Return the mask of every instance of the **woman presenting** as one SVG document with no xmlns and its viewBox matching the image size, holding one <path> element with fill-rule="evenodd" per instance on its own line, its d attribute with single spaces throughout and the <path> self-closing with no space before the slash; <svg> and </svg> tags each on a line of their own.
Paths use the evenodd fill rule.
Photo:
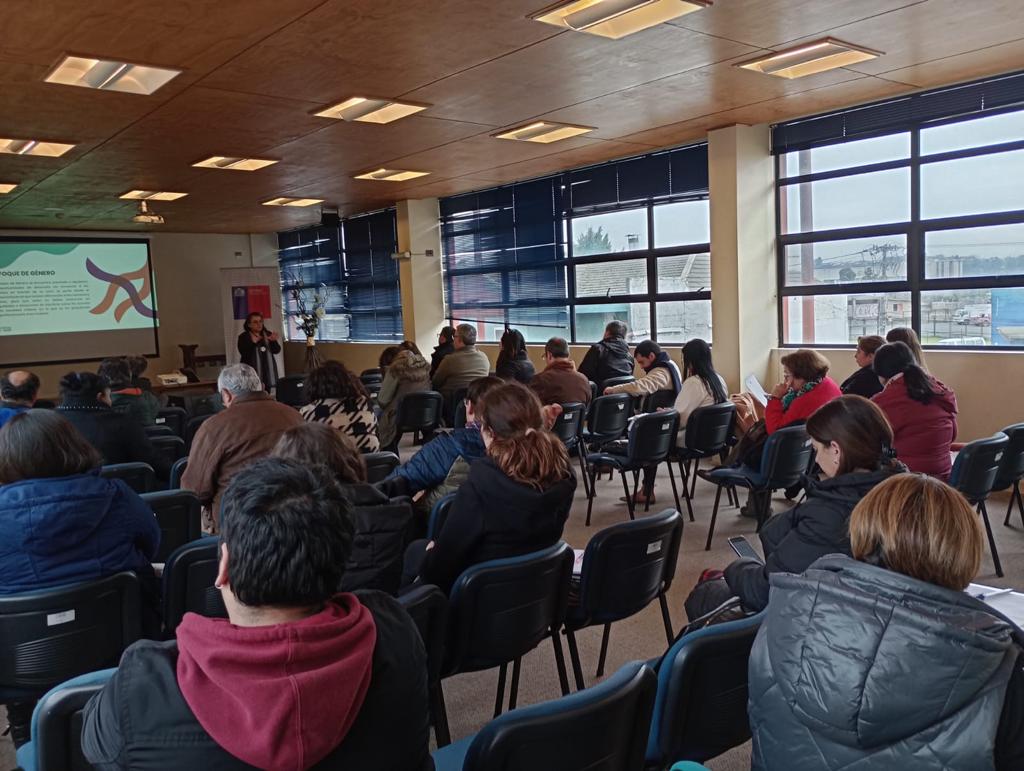
<svg viewBox="0 0 1024 771">
<path fill-rule="evenodd" d="M 244 331 L 238 336 L 237 347 L 242 362 L 254 368 L 260 377 L 265 389 L 269 391 L 275 386 L 278 378 L 276 363 L 274 356 L 280 352 L 281 348 L 277 335 L 264 327 L 262 314 L 253 312 L 248 315 L 244 324 Z"/>
</svg>

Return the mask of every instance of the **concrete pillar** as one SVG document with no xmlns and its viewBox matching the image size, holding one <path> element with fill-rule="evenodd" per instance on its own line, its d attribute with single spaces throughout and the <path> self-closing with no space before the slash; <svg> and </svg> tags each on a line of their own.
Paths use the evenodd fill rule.
<svg viewBox="0 0 1024 771">
<path fill-rule="evenodd" d="M 397 214 L 398 251 L 411 253 L 412 257 L 399 261 L 400 285 L 403 314 L 404 337 L 417 343 L 422 352 L 427 356 L 437 343 L 437 335 L 444 322 L 444 310 L 438 199 L 400 200 L 396 205 Z"/>
</svg>

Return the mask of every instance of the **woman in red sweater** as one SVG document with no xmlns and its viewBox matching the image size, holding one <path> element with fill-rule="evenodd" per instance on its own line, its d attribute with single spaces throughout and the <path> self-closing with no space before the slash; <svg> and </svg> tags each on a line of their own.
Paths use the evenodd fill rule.
<svg viewBox="0 0 1024 771">
<path fill-rule="evenodd" d="M 765 412 L 765 425 L 768 435 L 787 425 L 803 423 L 822 405 L 842 395 L 840 388 L 827 374 L 831 363 L 822 355 L 812 349 L 799 349 L 782 357 L 784 379 L 770 393 Z"/>
</svg>

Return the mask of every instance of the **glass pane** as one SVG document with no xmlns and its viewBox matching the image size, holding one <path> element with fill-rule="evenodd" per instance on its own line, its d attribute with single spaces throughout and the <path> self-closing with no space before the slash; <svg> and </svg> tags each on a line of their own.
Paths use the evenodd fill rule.
<svg viewBox="0 0 1024 771">
<path fill-rule="evenodd" d="M 901 222 L 910 220 L 910 169 L 903 168 L 784 186 L 779 202 L 783 208 L 781 219 L 785 233 L 813 231 Z"/>
<path fill-rule="evenodd" d="M 926 155 L 1021 140 L 1024 136 L 1024 110 L 922 129 L 920 139 L 922 155 Z"/>
<path fill-rule="evenodd" d="M 648 249 L 647 213 L 645 208 L 574 218 L 572 222 L 573 242 L 573 253 L 575 257 L 641 250 Z"/>
<path fill-rule="evenodd" d="M 925 270 L 927 278 L 952 278 L 982 276 L 998 276 L 1024 274 L 1024 223 L 998 226 L 929 232 L 925 234 Z"/>
<path fill-rule="evenodd" d="M 648 290 L 647 279 L 647 259 L 622 259 L 608 262 L 576 266 L 576 297 L 597 297 L 636 294 L 646 294 Z"/>
<path fill-rule="evenodd" d="M 911 325 L 911 304 L 909 292 L 842 294 L 783 298 L 783 320 L 784 342 L 802 344 L 855 343 L 859 335 L 884 335 L 890 328 Z"/>
<path fill-rule="evenodd" d="M 504 315 L 504 309 L 463 308 L 453 312 L 454 314 L 451 320 L 451 325 L 456 326 L 461 323 L 467 323 L 476 327 L 479 342 L 484 343 L 499 342 L 505 328 Z"/>
<path fill-rule="evenodd" d="M 708 342 L 712 342 L 711 300 L 689 300 L 689 301 L 656 302 L 656 315 L 659 343 L 682 343 L 696 337 L 701 338 Z"/>
<path fill-rule="evenodd" d="M 784 154 L 783 175 L 787 177 L 854 167 L 908 158 L 910 154 L 910 133 L 906 132 L 898 134 L 859 140 L 805 150 L 791 152 Z"/>
<path fill-rule="evenodd" d="M 576 329 L 576 343 L 591 343 L 601 340 L 607 323 L 613 320 L 624 321 L 628 326 L 627 341 L 640 341 L 650 336 L 649 303 L 602 303 L 590 305 L 576 305 L 574 310 Z"/>
<path fill-rule="evenodd" d="M 665 257 L 661 257 L 657 259 L 658 287 L 658 293 L 700 291 L 711 290 L 711 280 L 710 254 L 706 252 L 695 254 Z"/>
<path fill-rule="evenodd" d="M 922 292 L 922 340 L 923 344 L 972 346 L 993 345 L 1024 347 L 1024 288 L 1005 288 L 1001 289 L 971 289 Z"/>
<path fill-rule="evenodd" d="M 921 169 L 921 217 L 926 218 L 947 217 L 1024 209 L 1024 150 L 978 156 L 936 163 L 922 164 Z"/>
<path fill-rule="evenodd" d="M 661 248 L 684 245 L 710 243 L 709 200 L 699 200 L 659 205 L 654 206 L 654 248 Z"/>
<path fill-rule="evenodd" d="M 903 234 L 860 239 L 851 239 L 813 243 L 788 245 L 785 249 L 786 265 L 786 286 L 866 282 L 906 279 L 906 238 Z"/>
<path fill-rule="evenodd" d="M 515 308 L 509 309 L 510 326 L 520 331 L 524 336 L 527 342 L 536 343 L 545 343 L 552 337 L 561 337 L 568 340 L 570 336 L 569 311 L 566 306 L 549 308 Z"/>
</svg>

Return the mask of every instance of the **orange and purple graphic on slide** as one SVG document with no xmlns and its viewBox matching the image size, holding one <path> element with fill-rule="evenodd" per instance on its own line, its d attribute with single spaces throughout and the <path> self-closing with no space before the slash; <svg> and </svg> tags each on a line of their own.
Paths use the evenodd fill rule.
<svg viewBox="0 0 1024 771">
<path fill-rule="evenodd" d="M 148 318 L 156 318 L 156 312 L 143 302 L 151 294 L 151 284 L 148 264 L 144 262 L 142 266 L 137 270 L 121 274 L 111 274 L 98 267 L 91 259 L 86 259 L 86 270 L 92 277 L 109 283 L 105 296 L 89 313 L 101 315 L 108 311 L 116 298 L 119 289 L 123 289 L 129 296 L 115 307 L 114 319 L 119 323 L 127 311 L 133 307 L 141 315 Z M 142 279 L 142 288 L 138 290 L 132 282 Z"/>
</svg>

